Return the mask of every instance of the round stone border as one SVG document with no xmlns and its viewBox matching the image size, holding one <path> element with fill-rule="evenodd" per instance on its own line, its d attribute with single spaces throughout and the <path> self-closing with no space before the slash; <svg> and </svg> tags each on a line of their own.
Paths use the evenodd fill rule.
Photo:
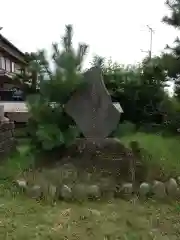
<svg viewBox="0 0 180 240">
<path fill-rule="evenodd" d="M 138 187 L 134 188 L 132 182 L 126 182 L 122 184 L 117 186 L 113 189 L 106 189 L 106 191 L 97 184 L 74 183 L 73 185 L 63 184 L 59 186 L 50 185 L 45 188 L 37 184 L 37 185 L 30 186 L 26 180 L 22 179 L 16 180 L 16 184 L 21 192 L 23 192 L 29 197 L 35 199 L 41 199 L 45 198 L 46 199 L 70 201 L 98 200 L 105 197 L 112 198 L 114 197 L 119 198 L 131 198 L 135 195 L 142 199 L 152 198 L 159 199 L 163 200 L 168 199 L 180 200 L 180 177 L 176 178 L 170 178 L 167 182 L 163 182 L 156 180 L 151 183 L 146 182 L 142 182 Z"/>
</svg>

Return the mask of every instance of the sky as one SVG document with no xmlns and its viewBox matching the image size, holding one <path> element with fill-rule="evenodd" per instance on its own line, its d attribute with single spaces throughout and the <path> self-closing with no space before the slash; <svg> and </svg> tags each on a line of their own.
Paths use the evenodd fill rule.
<svg viewBox="0 0 180 240">
<path fill-rule="evenodd" d="M 1 11 L 0 18 L 1 33 L 20 49 L 24 52 L 29 52 L 44 48 L 50 53 L 52 42 L 60 42 L 60 37 L 64 34 L 65 24 L 72 24 L 74 28 L 74 46 L 76 47 L 79 42 L 84 42 L 89 45 L 89 51 L 85 63 L 86 66 L 91 60 L 93 55 L 97 54 L 107 58 L 112 58 L 112 60 L 122 64 L 133 64 L 141 61 L 146 54 L 140 50 L 149 51 L 150 39 L 150 34 L 146 25 L 150 26 L 156 31 L 153 35 L 153 46 L 152 50 L 155 55 L 160 54 L 167 43 L 171 45 L 178 34 L 176 30 L 162 23 L 161 20 L 164 15 L 168 13 L 168 9 L 164 5 L 165 0 L 113 0 L 109 1 L 97 0 L 86 1 L 80 0 L 68 0 L 64 1 L 60 0 L 25 0 L 0 0 Z"/>
</svg>

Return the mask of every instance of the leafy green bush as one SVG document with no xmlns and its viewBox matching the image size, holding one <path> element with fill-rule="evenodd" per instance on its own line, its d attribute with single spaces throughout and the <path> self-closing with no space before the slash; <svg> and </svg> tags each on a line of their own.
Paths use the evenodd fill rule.
<svg viewBox="0 0 180 240">
<path fill-rule="evenodd" d="M 53 44 L 53 54 L 52 59 L 54 63 L 54 70 L 52 71 L 49 66 L 48 62 L 43 51 L 39 52 L 38 59 L 39 65 L 40 65 L 38 74 L 40 79 L 40 93 L 32 96 L 28 100 L 29 111 L 31 116 L 28 124 L 29 132 L 31 136 L 33 144 L 45 150 L 51 150 L 60 146 L 68 146 L 73 143 L 75 139 L 80 133 L 71 117 L 66 114 L 65 109 L 65 105 L 71 96 L 71 94 L 79 88 L 84 86 L 83 76 L 81 72 L 81 65 L 87 50 L 87 45 L 80 45 L 77 54 L 72 46 L 72 26 L 68 25 L 66 28 L 66 32 L 63 38 L 63 46 L 62 51 L 59 50 L 57 44 Z"/>
</svg>

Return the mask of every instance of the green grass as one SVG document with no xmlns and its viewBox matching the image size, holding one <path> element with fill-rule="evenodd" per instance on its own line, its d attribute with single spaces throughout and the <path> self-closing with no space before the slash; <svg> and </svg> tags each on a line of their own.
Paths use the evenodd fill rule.
<svg viewBox="0 0 180 240">
<path fill-rule="evenodd" d="M 33 163 L 33 157 L 29 152 L 28 145 L 21 143 L 18 154 L 8 160 L 0 169 L 0 239 L 11 240 L 22 240 L 26 239 L 45 240 L 66 240 L 84 239 L 103 240 L 114 240 L 118 239 L 127 240 L 155 240 L 180 239 L 180 222 L 179 218 L 180 210 L 180 203 L 167 204 L 150 201 L 146 202 L 140 202 L 137 200 L 132 201 L 114 200 L 110 202 L 85 202 L 81 204 L 58 202 L 57 205 L 52 205 L 45 202 L 37 202 L 19 194 L 12 195 L 11 178 L 17 175 Z M 147 149 L 154 157 L 150 160 L 164 165 L 167 171 L 175 168 L 180 174 L 179 159 L 180 161 L 180 140 L 177 138 L 165 138 L 150 134 L 139 133 L 122 137 L 121 141 L 128 145 L 131 140 L 137 140 L 143 148 Z"/>
<path fill-rule="evenodd" d="M 25 143 L 23 142 L 18 148 L 18 152 L 14 154 L 4 162 L 0 166 L 0 180 L 7 180 L 7 181 L 22 173 L 22 171 L 29 168 L 30 164 L 33 164 L 34 159 L 31 153 L 30 154 L 29 146 Z"/>
<path fill-rule="evenodd" d="M 59 203 L 55 206 L 47 205 L 30 200 L 19 196 L 15 198 L 5 197 L 0 197 L 0 239 L 13 240 L 22 240 L 26 239 L 43 240 L 49 239 L 56 240 L 66 239 L 70 240 L 79 239 L 93 239 L 95 240 L 104 239 L 141 240 L 139 239 L 147 240 L 156 239 L 161 240 L 172 239 L 180 239 L 180 226 L 178 206 L 161 205 L 156 203 L 145 203 L 141 204 L 137 202 L 127 202 L 120 200 L 109 203 L 85 203 L 80 205 L 71 203 Z"/>
<path fill-rule="evenodd" d="M 180 174 L 180 138 L 178 137 L 164 137 L 160 135 L 150 134 L 141 133 L 137 133 L 131 135 L 125 136 L 119 139 L 124 143 L 124 144 L 128 146 L 129 142 L 132 141 L 138 141 L 141 147 L 147 150 L 152 156 L 152 158 L 147 160 L 150 160 L 149 164 L 156 164 L 161 166 L 165 172 L 170 173 L 171 172 L 176 175 Z"/>
</svg>

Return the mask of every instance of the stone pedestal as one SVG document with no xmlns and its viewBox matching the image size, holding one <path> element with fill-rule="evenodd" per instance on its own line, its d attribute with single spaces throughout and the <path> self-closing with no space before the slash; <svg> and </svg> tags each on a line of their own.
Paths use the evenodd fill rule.
<svg viewBox="0 0 180 240">
<path fill-rule="evenodd" d="M 0 105 L 0 122 L 9 122 L 9 119 L 4 116 L 4 106 L 2 105 Z"/>
<path fill-rule="evenodd" d="M 6 158 L 15 148 L 14 130 L 14 123 L 9 121 L 9 119 L 5 117 L 4 116 L 4 106 L 2 105 L 0 105 L 0 159 Z"/>
<path fill-rule="evenodd" d="M 2 105 L 0 105 L 0 122 L 4 117 L 4 106 Z"/>
<path fill-rule="evenodd" d="M 125 181 L 132 181 L 132 162 L 133 156 L 130 156 L 128 153 L 130 150 L 125 147 L 119 140 L 111 138 L 100 139 L 84 138 L 79 138 L 71 147 L 67 149 L 67 154 L 69 157 L 74 159 L 73 162 L 76 166 L 76 164 L 83 169 L 89 171 L 94 171 L 101 175 L 110 175 L 114 178 Z"/>
</svg>

